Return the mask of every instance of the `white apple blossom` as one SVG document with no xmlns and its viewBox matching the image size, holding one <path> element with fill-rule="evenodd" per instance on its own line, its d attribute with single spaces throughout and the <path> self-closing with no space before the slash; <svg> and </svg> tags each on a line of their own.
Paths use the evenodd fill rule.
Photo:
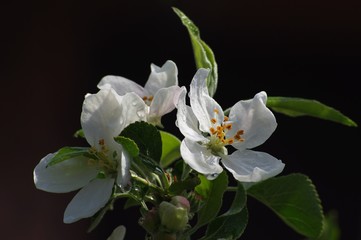
<svg viewBox="0 0 361 240">
<path fill-rule="evenodd" d="M 190 100 L 190 106 L 186 105 L 186 91 L 182 92 L 178 103 L 177 120 L 177 125 L 182 133 L 185 137 L 181 144 L 181 154 L 185 162 L 192 168 L 198 172 L 206 175 L 208 179 L 213 179 L 224 170 L 220 163 L 240 182 L 257 182 L 279 174 L 284 169 L 284 164 L 279 160 L 265 152 L 249 150 L 260 145 L 268 139 L 276 128 L 277 124 L 274 115 L 266 106 L 267 94 L 263 91 L 255 95 L 253 99 L 238 102 L 231 108 L 229 117 L 225 116 L 223 111 L 219 104 L 209 95 L 206 85 L 206 81 L 209 71 L 205 69 L 199 69 L 195 75 L 191 83 L 189 96 Z M 233 146 L 235 151 L 229 155 L 226 146 Z"/>
<path fill-rule="evenodd" d="M 77 156 L 49 166 L 49 164 L 56 153 L 49 154 L 42 159 L 34 169 L 34 181 L 37 188 L 48 192 L 61 193 L 68 192 L 80 189 L 68 205 L 64 214 L 64 223 L 71 223 L 93 215 L 105 205 L 112 194 L 114 183 L 123 188 L 128 186 L 130 179 L 130 174 L 129 169 L 131 157 L 123 148 L 121 144 L 117 143 L 113 138 L 118 136 L 125 127 L 134 122 L 144 120 L 145 105 L 143 100 L 134 93 L 129 93 L 123 96 L 119 96 L 113 89 L 104 89 L 95 94 L 87 94 L 84 99 L 81 116 L 81 125 L 86 139 L 91 147 L 89 151 L 94 157 Z"/>
<path fill-rule="evenodd" d="M 172 60 L 167 60 L 161 68 L 155 64 L 151 64 L 151 72 L 144 87 L 133 81 L 120 76 L 108 75 L 102 78 L 97 86 L 101 89 L 108 88 L 113 88 L 119 95 L 123 95 L 129 92 L 134 92 L 142 98 L 147 105 L 146 120 L 149 123 L 162 127 L 161 117 L 175 109 L 181 89 L 178 85 L 178 70 L 176 65 Z"/>
<path fill-rule="evenodd" d="M 126 232 L 126 228 L 122 225 L 119 226 L 113 230 L 112 234 L 106 239 L 108 240 L 123 240 L 125 236 Z"/>
</svg>

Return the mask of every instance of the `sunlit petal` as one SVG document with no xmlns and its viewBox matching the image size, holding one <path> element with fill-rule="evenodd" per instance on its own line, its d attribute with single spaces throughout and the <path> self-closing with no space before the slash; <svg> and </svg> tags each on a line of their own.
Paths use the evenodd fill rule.
<svg viewBox="0 0 361 240">
<path fill-rule="evenodd" d="M 146 89 L 148 93 L 154 96 L 159 89 L 166 88 L 172 86 L 178 85 L 178 70 L 176 65 L 173 61 L 169 60 L 164 63 L 162 67 L 158 67 L 157 65 L 153 64 L 151 64 L 151 72 L 147 81 L 144 88 Z"/>
<path fill-rule="evenodd" d="M 123 95 L 130 92 L 133 92 L 142 97 L 144 96 L 144 88 L 135 82 L 126 78 L 119 76 L 108 75 L 108 76 L 103 77 L 97 86 L 100 89 L 106 89 L 113 88 L 119 95 Z"/>
<path fill-rule="evenodd" d="M 206 84 L 206 79 L 210 70 L 200 68 L 196 73 L 191 83 L 189 96 L 190 98 L 190 103 L 191 107 L 197 118 L 199 122 L 199 129 L 203 132 L 209 132 L 212 126 L 212 122 L 222 123 L 224 119 L 224 114 L 222 109 L 218 103 L 211 97 L 209 96 Z"/>
<path fill-rule="evenodd" d="M 190 139 L 196 142 L 199 141 L 205 141 L 206 139 L 202 134 L 198 128 L 198 121 L 195 115 L 190 107 L 186 105 L 185 99 L 186 95 L 186 91 L 184 90 L 179 97 L 177 115 L 177 119 L 176 124 L 177 126 L 185 137 Z"/>
<path fill-rule="evenodd" d="M 222 164 L 233 174 L 234 178 L 241 182 L 256 182 L 264 180 L 269 178 L 275 176 L 283 171 L 285 165 L 279 160 L 267 153 L 248 150 L 242 151 L 236 151 L 232 154 L 222 158 Z"/>
<path fill-rule="evenodd" d="M 99 146 L 99 140 L 102 139 L 109 140 L 116 136 L 121 132 L 122 128 L 121 124 L 123 120 L 122 109 L 120 103 L 119 95 L 112 89 L 103 89 L 98 91 L 98 93 L 88 95 L 84 100 L 83 107 L 81 115 L 81 122 L 82 128 L 84 132 L 85 137 L 91 146 Z"/>
<path fill-rule="evenodd" d="M 149 122 L 161 123 L 161 117 L 166 114 L 174 110 L 177 103 L 178 103 L 178 99 L 180 94 L 182 90 L 179 86 L 170 86 L 172 87 L 164 88 L 160 89 L 155 95 L 154 98 L 151 103 L 149 112 L 148 121 Z"/>
<path fill-rule="evenodd" d="M 245 133 L 241 136 L 246 140 L 240 143 L 234 142 L 236 143 L 232 145 L 236 148 L 242 150 L 246 148 L 250 149 L 260 145 L 266 141 L 271 135 L 273 133 L 277 126 L 276 120 L 273 114 L 266 106 L 267 96 L 265 92 L 260 92 L 252 99 L 237 102 L 232 108 L 230 112 L 229 119 L 233 122 L 233 126 L 231 131 L 236 131 L 242 129 Z M 232 134 L 236 132 L 230 132 Z"/>
<path fill-rule="evenodd" d="M 121 113 L 120 125 L 120 129 L 122 130 L 130 124 L 135 122 L 138 121 L 144 121 L 146 120 L 147 108 L 146 104 L 144 102 L 139 96 L 134 93 L 128 93 L 120 97 Z"/>
</svg>

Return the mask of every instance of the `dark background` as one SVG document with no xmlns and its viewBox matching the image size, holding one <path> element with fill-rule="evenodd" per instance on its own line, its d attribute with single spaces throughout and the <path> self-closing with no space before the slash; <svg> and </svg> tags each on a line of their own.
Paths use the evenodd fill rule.
<svg viewBox="0 0 361 240">
<path fill-rule="evenodd" d="M 150 62 L 160 66 L 168 59 L 175 61 L 178 67 L 180 85 L 188 86 L 196 70 L 187 31 L 170 7 L 176 6 L 192 19 L 201 31 L 201 37 L 214 51 L 219 68 L 219 85 L 215 98 L 225 109 L 240 100 L 253 97 L 257 92 L 264 90 L 271 96 L 286 96 L 316 99 L 339 110 L 360 124 L 361 97 L 359 91 L 359 82 L 361 75 L 361 3 L 356 0 L 293 0 L 211 1 L 207 0 L 169 1 L 154 0 L 138 1 L 98 1 L 10 1 L 0 4 L 0 78 L 2 82 L 1 107 L 1 161 L 1 209 L 0 226 L 2 239 L 37 239 L 46 240 L 69 239 L 105 239 L 118 224 L 126 225 L 128 230 L 126 239 L 142 239 L 143 231 L 136 223 L 139 216 L 137 209 L 122 211 L 120 203 L 114 212 L 107 214 L 104 222 L 91 234 L 85 233 L 89 223 L 87 219 L 71 224 L 63 224 L 62 219 L 66 205 L 76 193 L 62 194 L 48 193 L 35 189 L 31 172 L 42 157 L 64 146 L 76 146 L 87 144 L 71 136 L 80 128 L 80 115 L 83 98 L 86 93 L 95 93 L 98 81 L 107 74 L 120 75 L 144 84 L 150 72 Z M 259 148 L 281 159 L 287 164 L 283 174 L 299 172 L 309 175 L 318 190 L 325 212 L 337 211 L 343 240 L 361 240 L 360 155 L 360 129 L 309 117 L 291 118 L 275 113 L 279 126 L 271 138 Z M 269 209 L 249 198 L 249 223 L 243 239 L 304 239 L 286 227 Z M 167 127 L 174 128 L 174 115 L 170 114 L 164 120 Z"/>
</svg>

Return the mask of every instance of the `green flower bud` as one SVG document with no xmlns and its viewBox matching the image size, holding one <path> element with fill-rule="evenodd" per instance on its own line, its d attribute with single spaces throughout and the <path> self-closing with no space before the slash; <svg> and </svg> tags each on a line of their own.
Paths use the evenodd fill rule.
<svg viewBox="0 0 361 240">
<path fill-rule="evenodd" d="M 147 232 L 152 234 L 158 229 L 160 222 L 160 220 L 156 208 L 152 208 L 151 210 L 147 211 L 144 215 L 140 220 L 139 223 Z"/>
<path fill-rule="evenodd" d="M 162 225 L 167 229 L 172 232 L 176 232 L 184 230 L 188 222 L 188 216 L 189 206 L 182 206 L 184 205 L 180 202 L 182 201 L 177 201 L 177 199 L 172 199 L 178 206 L 174 205 L 172 202 L 168 202 L 164 201 L 160 203 L 159 208 L 159 216 L 161 221 L 161 225 Z"/>
<path fill-rule="evenodd" d="M 169 233 L 158 231 L 160 232 L 158 232 L 153 236 L 154 240 L 176 240 L 177 238 L 176 234 L 174 233 Z"/>
<path fill-rule="evenodd" d="M 186 197 L 180 196 L 175 196 L 173 197 L 172 198 L 170 202 L 174 205 L 178 207 L 182 207 L 186 209 L 187 209 L 188 213 L 190 210 L 190 204 Z"/>
</svg>

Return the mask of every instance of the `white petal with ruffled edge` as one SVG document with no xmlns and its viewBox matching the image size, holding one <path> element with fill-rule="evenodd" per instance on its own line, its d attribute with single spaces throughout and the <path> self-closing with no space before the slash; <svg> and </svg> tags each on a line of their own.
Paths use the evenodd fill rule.
<svg viewBox="0 0 361 240">
<path fill-rule="evenodd" d="M 209 133 L 212 126 L 212 119 L 215 119 L 217 123 L 222 123 L 224 120 L 224 114 L 222 109 L 218 103 L 211 97 L 209 96 L 206 84 L 206 79 L 210 70 L 200 68 L 196 73 L 191 83 L 189 95 L 190 99 L 190 103 L 191 107 L 197 118 L 199 122 L 199 129 L 203 132 L 207 132 Z"/>
<path fill-rule="evenodd" d="M 266 106 L 267 97 L 266 93 L 263 91 L 255 95 L 253 99 L 249 100 L 241 101 L 237 102 L 231 109 L 229 116 L 229 121 L 231 121 L 233 125 L 231 130 L 230 130 L 227 135 L 232 136 L 240 129 L 244 131 L 242 138 L 244 138 L 244 142 L 236 142 L 232 146 L 240 150 L 248 149 L 253 148 L 260 145 L 266 141 L 271 135 L 273 133 L 277 126 L 276 120 L 273 114 Z"/>
<path fill-rule="evenodd" d="M 99 140 L 103 139 L 107 142 L 112 141 L 113 137 L 119 135 L 122 129 L 122 124 L 123 119 L 122 110 L 120 103 L 120 96 L 112 89 L 103 89 L 98 91 L 98 93 L 89 95 L 84 99 L 81 116 L 81 125 L 84 132 L 85 137 L 88 142 L 90 146 L 97 147 L 97 150 L 100 150 L 99 144 Z"/>
<path fill-rule="evenodd" d="M 87 218 L 92 216 L 102 208 L 108 201 L 112 193 L 112 189 L 114 184 L 114 179 L 108 178 L 104 179 L 95 179 L 88 184 L 79 191 L 74 197 L 68 205 L 65 211 L 64 216 L 64 220 L 63 218 L 64 223 L 72 223 L 77 221 L 83 218 Z"/>
<path fill-rule="evenodd" d="M 158 67 L 157 65 L 153 64 L 151 64 L 151 72 L 146 83 L 144 87 L 145 89 L 149 94 L 154 96 L 159 89 L 166 88 L 172 86 L 178 85 L 178 70 L 176 65 L 173 61 L 169 60 L 167 60 L 163 65 L 162 67 Z"/>
<path fill-rule="evenodd" d="M 162 126 L 161 121 L 162 116 L 174 110 L 175 108 L 182 90 L 179 86 L 170 86 L 172 87 L 164 88 L 160 89 L 155 95 L 150 105 L 148 117 L 147 121 L 150 123 L 154 123 L 156 125 Z"/>
<path fill-rule="evenodd" d="M 135 122 L 138 121 L 146 121 L 146 115 L 148 110 L 147 109 L 148 107 L 140 97 L 134 93 L 128 93 L 124 95 L 119 97 L 120 101 L 121 113 L 121 118 L 120 127 L 121 131 L 130 124 Z"/>
<path fill-rule="evenodd" d="M 33 174 L 35 186 L 39 189 L 49 192 L 57 193 L 61 193 L 70 192 L 78 189 L 84 186 L 97 176 L 98 170 L 92 166 L 88 164 L 88 159 L 84 157 L 81 157 L 69 159 L 51 166 L 47 166 L 55 154 L 48 154 L 38 163 L 34 170 Z"/>
<path fill-rule="evenodd" d="M 269 178 L 277 175 L 283 171 L 285 164 L 281 161 L 267 153 L 249 150 L 242 151 L 236 151 L 230 155 L 226 156 L 222 156 L 222 163 L 228 171 L 233 174 L 234 178 L 241 182 L 258 182 Z"/>
<path fill-rule="evenodd" d="M 144 96 L 144 88 L 135 82 L 126 78 L 120 76 L 108 75 L 104 77 L 103 77 L 97 86 L 100 89 L 106 89 L 113 88 L 119 95 L 123 95 L 130 92 L 134 92 L 138 95 L 140 96 Z"/>
<path fill-rule="evenodd" d="M 186 91 L 184 90 L 183 90 L 179 97 L 179 99 L 177 107 L 177 116 L 176 125 L 184 136 L 195 142 L 202 141 L 208 141 L 206 137 L 203 136 L 198 127 L 198 120 L 197 118 L 190 107 L 186 105 L 185 99 L 186 95 Z"/>
</svg>

